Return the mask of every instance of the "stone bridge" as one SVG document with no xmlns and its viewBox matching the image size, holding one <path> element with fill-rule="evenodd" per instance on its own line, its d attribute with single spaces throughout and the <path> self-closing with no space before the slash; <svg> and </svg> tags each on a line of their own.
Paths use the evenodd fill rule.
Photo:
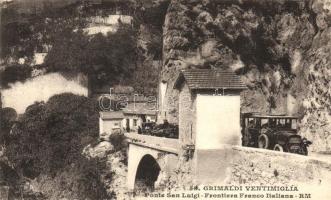
<svg viewBox="0 0 331 200">
<path fill-rule="evenodd" d="M 140 135 L 131 133 L 125 135 L 129 139 L 128 160 L 128 176 L 127 180 L 128 185 L 128 189 L 132 190 L 141 187 L 148 187 L 153 188 L 155 182 L 172 175 L 178 163 L 179 144 L 177 139 L 163 138 L 144 135 Z"/>
</svg>

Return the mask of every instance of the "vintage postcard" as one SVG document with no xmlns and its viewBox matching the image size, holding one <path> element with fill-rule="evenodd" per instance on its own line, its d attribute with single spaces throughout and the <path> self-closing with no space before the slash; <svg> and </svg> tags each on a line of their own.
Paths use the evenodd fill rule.
<svg viewBox="0 0 331 200">
<path fill-rule="evenodd" d="M 131 199 L 178 200 L 212 199 L 241 200 L 286 200 L 290 199 L 331 200 L 331 0 L 0 0 L 0 200 L 127 200 Z"/>
</svg>

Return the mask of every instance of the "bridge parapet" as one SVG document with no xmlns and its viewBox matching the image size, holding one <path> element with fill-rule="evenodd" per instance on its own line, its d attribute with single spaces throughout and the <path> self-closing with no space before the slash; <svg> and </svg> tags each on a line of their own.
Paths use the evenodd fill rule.
<svg viewBox="0 0 331 200">
<path fill-rule="evenodd" d="M 174 154 L 178 155 L 180 153 L 180 149 L 181 149 L 179 140 L 177 139 L 168 138 L 160 137 L 146 135 L 142 135 L 133 133 L 126 133 L 125 136 L 129 139 L 129 143 L 135 144 L 136 145 L 145 147 L 156 150 Z"/>
</svg>

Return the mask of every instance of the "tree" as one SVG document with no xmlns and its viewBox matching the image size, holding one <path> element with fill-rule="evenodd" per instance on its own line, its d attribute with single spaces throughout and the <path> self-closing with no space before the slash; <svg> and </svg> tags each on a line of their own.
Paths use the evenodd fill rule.
<svg viewBox="0 0 331 200">
<path fill-rule="evenodd" d="M 63 35 L 57 38 L 51 50 L 44 61 L 48 71 L 66 72 L 82 72 L 89 75 L 93 84 L 100 85 L 108 84 L 112 85 L 116 84 L 132 82 L 131 78 L 136 65 L 136 33 L 130 26 L 122 24 L 116 33 L 109 33 L 106 37 L 100 33 L 92 36 L 87 35 L 83 31 L 79 30 L 75 32 L 71 32 Z"/>
<path fill-rule="evenodd" d="M 16 113 L 15 109 L 7 107 L 5 108 L 0 109 L 0 145 L 6 144 L 8 142 L 10 131 L 17 117 L 17 113 Z"/>
<path fill-rule="evenodd" d="M 81 199 L 110 199 L 101 181 L 101 174 L 104 162 L 93 159 L 89 160 L 81 154 L 84 147 L 91 143 L 95 143 L 98 138 L 98 113 L 96 107 L 97 103 L 89 98 L 68 93 L 52 96 L 46 103 L 42 102 L 38 102 L 28 107 L 22 117 L 18 120 L 17 125 L 13 128 L 9 144 L 7 146 L 6 154 L 18 173 L 22 176 L 33 178 L 41 176 L 48 177 L 56 179 L 55 184 L 61 183 L 62 194 Z M 57 179 L 56 177 L 69 177 L 62 180 Z"/>
<path fill-rule="evenodd" d="M 54 40 L 61 34 L 71 32 L 76 29 L 86 26 L 86 22 L 85 18 L 80 17 L 82 14 L 78 3 L 74 5 L 69 5 L 65 2 L 62 2 L 60 7 L 50 2 L 44 1 L 37 5 L 42 7 L 40 10 L 33 12 L 28 8 L 29 6 L 27 2 L 26 8 L 17 12 L 18 9 L 14 5 L 1 9 L 1 25 L 0 32 L 1 50 L 0 57 L 6 61 L 15 60 L 25 57 L 30 63 L 33 59 L 34 53 L 43 51 L 43 46 L 48 45 L 52 46 Z M 17 6 L 21 4 L 16 4 Z"/>
<path fill-rule="evenodd" d="M 0 85 L 4 87 L 8 87 L 9 85 L 9 83 L 13 83 L 17 81 L 24 81 L 30 77 L 31 77 L 31 74 L 32 70 L 30 66 L 24 65 L 15 64 L 4 68 L 6 69 L 1 72 L 0 73 Z"/>
<path fill-rule="evenodd" d="M 22 170 L 23 175 L 30 177 L 38 176 L 41 173 L 55 173 L 60 169 L 74 161 L 81 152 L 84 146 L 98 138 L 98 114 L 95 108 L 95 102 L 85 97 L 66 93 L 51 97 L 47 103 L 40 102 L 29 106 L 23 116 L 19 119 L 18 124 L 13 131 L 11 138 L 11 142 L 8 146 L 8 157 L 15 163 L 16 167 Z"/>
<path fill-rule="evenodd" d="M 15 164 L 15 168 L 19 170 L 17 171 L 21 174 L 27 175 L 29 177 L 34 177 L 38 175 L 41 171 L 42 166 L 40 161 L 44 157 L 43 150 L 39 148 L 45 145 L 43 138 L 45 134 L 46 129 L 46 125 L 44 121 L 45 117 L 45 104 L 41 102 L 40 103 L 36 103 L 30 106 L 26 109 L 26 113 L 16 123 L 12 130 L 9 141 L 6 147 L 6 154 L 11 161 Z"/>
</svg>

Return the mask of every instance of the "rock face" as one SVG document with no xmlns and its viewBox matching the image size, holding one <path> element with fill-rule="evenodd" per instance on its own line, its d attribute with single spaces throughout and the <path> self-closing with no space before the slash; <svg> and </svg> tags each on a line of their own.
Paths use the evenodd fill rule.
<svg viewBox="0 0 331 200">
<path fill-rule="evenodd" d="M 91 158 L 91 157 L 94 158 L 96 157 L 101 158 L 106 156 L 107 154 L 112 153 L 115 151 L 113 145 L 110 143 L 106 141 L 102 141 L 94 147 L 93 147 L 90 145 L 86 146 L 83 151 L 83 153 L 86 157 Z"/>
<path fill-rule="evenodd" d="M 331 98 L 330 93 L 331 39 L 331 0 L 319 0 L 291 1 L 287 0 L 261 1 L 248 0 L 240 1 L 188 0 L 172 0 L 169 6 L 164 25 L 162 82 L 167 82 L 166 98 L 163 103 L 169 122 L 177 122 L 178 114 L 178 92 L 172 88 L 178 71 L 185 68 L 230 68 L 240 75 L 250 89 L 242 93 L 242 111 L 259 111 L 265 113 L 290 114 L 299 115 L 301 119 L 300 132 L 305 136 L 314 141 L 311 149 L 315 151 L 331 151 L 330 119 L 331 111 L 330 106 Z"/>
<path fill-rule="evenodd" d="M 126 185 L 127 177 L 126 179 L 127 173 L 127 165 L 123 163 L 125 163 L 126 155 L 121 151 L 116 151 L 111 143 L 107 141 L 102 141 L 93 147 L 90 145 L 86 146 L 82 154 L 88 158 L 96 158 L 103 159 L 107 162 L 104 170 L 103 168 L 101 179 L 107 190 L 107 192 L 115 197 L 119 200 L 124 200 L 129 198 L 129 195 L 127 191 Z"/>
</svg>

